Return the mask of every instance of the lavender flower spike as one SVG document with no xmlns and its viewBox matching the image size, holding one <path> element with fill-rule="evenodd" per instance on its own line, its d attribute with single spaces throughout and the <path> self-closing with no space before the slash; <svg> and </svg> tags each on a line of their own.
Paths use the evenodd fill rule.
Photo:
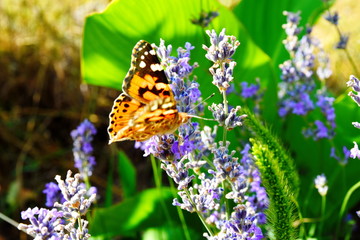
<svg viewBox="0 0 360 240">
<path fill-rule="evenodd" d="M 89 120 L 85 119 L 76 129 L 71 132 L 71 135 L 74 142 L 73 145 L 73 150 L 75 165 L 75 167 L 79 169 L 80 175 L 85 179 L 92 175 L 93 167 L 95 164 L 95 157 L 91 155 L 93 151 L 93 148 L 91 144 L 93 137 L 96 133 L 96 130 L 93 124 Z"/>
<path fill-rule="evenodd" d="M 62 209 L 64 213 L 66 218 L 78 218 L 86 213 L 92 203 L 96 198 L 96 193 L 91 194 L 91 196 L 87 198 L 87 191 L 84 186 L 80 181 L 80 174 L 75 174 L 74 177 L 71 177 L 72 172 L 69 169 L 66 178 L 64 182 L 58 174 L 55 178 L 62 193 L 65 199 L 65 203 L 55 203 L 54 206 Z"/>
<path fill-rule="evenodd" d="M 209 35 L 211 44 L 208 48 L 206 45 L 203 45 L 203 49 L 207 50 L 205 57 L 215 63 L 210 69 L 210 71 L 213 76 L 213 84 L 219 88 L 220 92 L 224 92 L 230 87 L 230 83 L 233 79 L 233 69 L 236 64 L 233 60 L 232 62 L 231 59 L 240 43 L 241 42 L 237 41 L 235 36 L 229 36 L 225 34 L 225 29 L 223 29 L 218 36 L 215 30 L 210 31 L 208 30 L 205 32 Z"/>
<path fill-rule="evenodd" d="M 242 107 L 238 106 L 236 108 L 232 108 L 229 113 L 225 112 L 223 104 L 217 104 L 213 103 L 210 107 L 209 105 L 209 110 L 212 112 L 214 119 L 218 121 L 219 122 L 219 126 L 225 126 L 229 131 L 237 126 L 242 126 L 242 120 L 248 115 L 242 115 L 238 116 L 237 113 L 240 109 Z"/>
<path fill-rule="evenodd" d="M 21 215 L 23 220 L 28 219 L 32 223 L 28 225 L 24 224 L 19 224 L 18 229 L 24 231 L 33 237 L 37 240 L 46 239 L 58 240 L 62 239 L 61 231 L 63 228 L 62 221 L 61 217 L 64 216 L 62 212 L 55 209 L 50 210 L 36 207 L 32 209 L 30 208 L 22 212 Z"/>
<path fill-rule="evenodd" d="M 353 91 L 350 91 L 348 95 L 357 103 L 360 108 L 360 83 L 359 79 L 352 75 L 351 74 L 350 79 L 347 83 L 347 86 L 352 88 Z M 354 141 L 354 146 L 350 151 L 350 157 L 354 159 L 356 158 L 360 159 L 360 151 L 357 143 L 355 142 Z M 353 126 L 359 129 L 360 127 L 360 123 L 356 122 L 352 122 Z"/>
</svg>

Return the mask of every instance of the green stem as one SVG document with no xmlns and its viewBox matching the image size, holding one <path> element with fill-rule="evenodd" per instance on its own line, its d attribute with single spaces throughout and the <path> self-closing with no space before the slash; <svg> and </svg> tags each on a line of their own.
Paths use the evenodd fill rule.
<svg viewBox="0 0 360 240">
<path fill-rule="evenodd" d="M 186 189 L 184 190 L 188 198 L 188 199 L 194 208 L 198 216 L 206 229 L 210 235 L 210 236 L 214 236 L 214 234 L 207 224 L 204 218 L 201 213 L 197 210 L 196 205 L 192 200 L 189 192 L 188 189 Z"/>
<path fill-rule="evenodd" d="M 86 175 L 82 177 L 84 178 L 83 179 L 86 186 L 86 189 L 89 190 L 91 186 L 89 179 L 90 178 Z"/>
<path fill-rule="evenodd" d="M 191 238 L 188 227 L 187 226 L 184 215 L 182 209 L 180 207 L 176 207 L 181 224 L 184 232 L 185 238 L 187 240 L 191 240 Z M 169 177 L 169 181 L 171 189 L 173 193 L 173 197 L 176 198 L 177 190 L 174 185 L 174 184 L 173 180 Z"/>
<path fill-rule="evenodd" d="M 321 220 L 319 228 L 319 236 L 323 236 L 322 235 L 323 226 L 325 221 L 325 217 L 326 201 L 326 195 L 324 196 L 322 196 L 321 211 Z"/>
<path fill-rule="evenodd" d="M 344 50 L 347 57 L 355 72 L 356 76 L 360 76 L 359 73 L 358 69 L 354 61 L 349 52 L 347 48 L 344 49 Z"/>
<path fill-rule="evenodd" d="M 157 161 L 153 155 L 150 155 L 151 162 L 154 176 L 154 180 L 155 184 L 156 187 L 159 192 L 159 195 L 162 196 L 162 188 L 161 173 L 159 170 L 159 166 L 157 165 Z M 169 224 L 172 224 L 171 217 L 165 202 L 163 197 L 161 197 L 160 203 L 166 218 Z"/>
<path fill-rule="evenodd" d="M 155 157 L 152 155 L 150 155 L 151 163 L 154 175 L 154 180 L 156 188 L 160 189 L 162 185 L 161 182 L 161 175 L 159 174 L 159 170 L 157 165 Z"/>
<path fill-rule="evenodd" d="M 226 91 L 222 91 L 223 101 L 224 107 L 224 111 L 226 118 L 228 115 L 228 102 L 227 98 Z M 224 198 L 225 209 L 226 215 L 226 219 L 228 220 L 230 219 L 230 215 L 229 202 L 227 198 Z M 224 145 L 226 145 L 227 137 L 227 130 L 226 126 L 224 126 L 223 131 L 223 138 L 222 140 Z M 226 188 L 224 180 L 222 183 L 222 187 L 224 190 L 224 197 L 226 194 Z"/>
<path fill-rule="evenodd" d="M 226 94 L 226 91 L 222 91 L 223 99 L 224 108 L 224 112 L 226 117 L 228 116 L 228 102 Z M 227 132 L 226 126 L 225 128 L 224 126 L 223 133 L 223 139 L 222 139 L 224 144 L 226 144 Z"/>
<path fill-rule="evenodd" d="M 337 227 L 336 232 L 336 238 L 334 239 L 337 239 L 339 233 L 341 220 L 342 220 L 346 207 L 347 204 L 353 192 L 359 188 L 360 188 L 360 181 L 358 182 L 350 188 L 346 194 L 341 207 L 339 215 Z"/>
<path fill-rule="evenodd" d="M 81 220 L 81 215 L 79 211 L 78 210 L 79 217 L 77 218 L 78 224 L 78 226 L 80 230 L 81 233 L 83 229 L 83 228 Z"/>
</svg>

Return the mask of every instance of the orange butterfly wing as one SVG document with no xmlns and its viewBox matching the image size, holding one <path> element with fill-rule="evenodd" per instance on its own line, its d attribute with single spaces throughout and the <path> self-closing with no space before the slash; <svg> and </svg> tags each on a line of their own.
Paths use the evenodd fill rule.
<svg viewBox="0 0 360 240">
<path fill-rule="evenodd" d="M 137 112 L 141 112 L 145 105 L 138 101 L 129 97 L 126 94 L 122 93 L 114 102 L 112 110 L 109 116 L 110 120 L 108 129 L 108 133 L 110 138 L 110 142 L 126 140 L 127 132 L 128 130 L 124 131 L 134 117 Z"/>
<path fill-rule="evenodd" d="M 137 100 L 142 103 L 148 104 L 155 99 L 160 98 L 165 98 L 170 97 L 171 101 L 175 101 L 168 80 L 157 56 L 155 51 L 148 42 L 141 40 L 136 45 L 133 50 L 131 63 L 131 67 L 128 73 L 123 82 L 123 91 L 133 98 Z"/>
<path fill-rule="evenodd" d="M 115 100 L 112 111 L 109 116 L 110 120 L 108 131 L 110 139 L 109 143 L 117 141 L 129 140 L 144 141 L 155 135 L 159 135 L 173 132 L 183 123 L 187 121 L 189 117 L 186 113 L 179 113 L 176 107 L 176 103 L 166 75 L 154 50 L 148 42 L 140 40 L 133 49 L 131 65 L 128 73 L 123 82 L 123 93 Z"/>
</svg>

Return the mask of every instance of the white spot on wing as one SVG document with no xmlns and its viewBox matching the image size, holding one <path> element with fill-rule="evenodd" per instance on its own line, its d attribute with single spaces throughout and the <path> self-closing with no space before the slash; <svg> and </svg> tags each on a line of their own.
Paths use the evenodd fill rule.
<svg viewBox="0 0 360 240">
<path fill-rule="evenodd" d="M 145 68 L 146 67 L 146 63 L 143 61 L 141 61 L 139 65 L 141 69 L 142 68 Z"/>
<path fill-rule="evenodd" d="M 140 58 L 143 60 L 144 60 L 145 56 L 143 55 L 142 54 Z"/>
<path fill-rule="evenodd" d="M 174 108 L 172 107 L 174 107 L 174 103 L 170 102 L 169 103 L 165 103 L 160 106 L 164 109 Z"/>
<path fill-rule="evenodd" d="M 144 55 L 148 55 L 149 54 L 146 50 L 146 52 L 144 52 Z"/>
<path fill-rule="evenodd" d="M 156 54 L 154 50 L 152 50 L 154 49 L 150 50 L 150 54 L 153 55 L 155 55 Z"/>
<path fill-rule="evenodd" d="M 155 72 L 156 71 L 162 71 L 163 69 L 161 65 L 159 64 L 151 64 L 150 69 L 151 67 L 151 70 Z"/>
</svg>

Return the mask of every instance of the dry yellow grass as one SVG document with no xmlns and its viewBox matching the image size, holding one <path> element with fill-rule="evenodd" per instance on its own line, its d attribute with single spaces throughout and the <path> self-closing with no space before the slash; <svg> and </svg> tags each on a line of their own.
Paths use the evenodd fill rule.
<svg viewBox="0 0 360 240">
<path fill-rule="evenodd" d="M 320 39 L 326 52 L 329 54 L 333 73 L 332 77 L 328 81 L 328 86 L 336 93 L 342 93 L 346 87 L 346 83 L 348 80 L 350 75 L 356 75 L 356 71 L 352 66 L 344 50 L 335 49 L 334 47 L 339 40 L 339 36 L 335 27 L 323 18 L 322 17 L 314 27 L 312 32 L 314 36 Z M 359 14 L 360 8 L 360 2 L 357 0 L 338 0 L 330 9 L 331 12 L 337 11 L 340 17 L 338 25 L 342 33 L 351 35 L 350 36 L 347 49 L 358 70 L 360 70 L 360 18 Z"/>
</svg>

